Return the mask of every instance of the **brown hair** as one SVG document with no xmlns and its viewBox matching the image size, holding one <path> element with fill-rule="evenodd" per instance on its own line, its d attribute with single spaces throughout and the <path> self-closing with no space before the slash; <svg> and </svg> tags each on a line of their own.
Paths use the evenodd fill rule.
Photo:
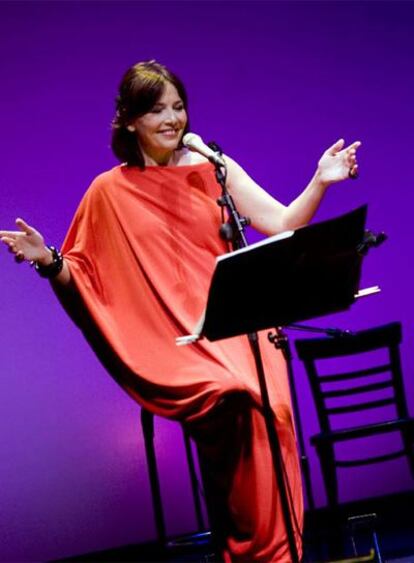
<svg viewBox="0 0 414 563">
<path fill-rule="evenodd" d="M 188 101 L 184 86 L 180 79 L 163 65 L 153 60 L 145 62 L 141 62 L 130 67 L 124 75 L 119 86 L 119 93 L 116 99 L 116 113 L 112 123 L 112 138 L 111 145 L 113 153 L 121 162 L 145 168 L 144 159 L 136 137 L 136 133 L 130 131 L 126 128 L 132 121 L 150 111 L 162 95 L 167 82 L 171 83 L 177 90 L 186 110 Z M 189 130 L 188 121 L 184 134 Z"/>
</svg>

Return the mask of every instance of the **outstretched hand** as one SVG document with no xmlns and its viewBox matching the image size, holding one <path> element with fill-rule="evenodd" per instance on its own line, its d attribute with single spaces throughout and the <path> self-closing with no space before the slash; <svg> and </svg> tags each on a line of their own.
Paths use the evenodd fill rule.
<svg viewBox="0 0 414 563">
<path fill-rule="evenodd" d="M 358 174 L 358 166 L 356 156 L 357 149 L 361 146 L 361 142 L 357 141 L 344 148 L 344 139 L 340 139 L 326 150 L 319 161 L 318 166 L 318 172 L 321 181 L 327 184 L 338 182 L 347 178 L 356 178 Z"/>
<path fill-rule="evenodd" d="M 43 236 L 39 232 L 29 225 L 23 220 L 23 219 L 19 218 L 15 220 L 19 231 L 12 231 L 0 230 L 0 241 L 7 245 L 10 252 L 14 254 L 16 262 L 20 263 L 24 261 L 24 260 L 36 262 L 46 258 L 49 252 L 45 245 Z"/>
</svg>

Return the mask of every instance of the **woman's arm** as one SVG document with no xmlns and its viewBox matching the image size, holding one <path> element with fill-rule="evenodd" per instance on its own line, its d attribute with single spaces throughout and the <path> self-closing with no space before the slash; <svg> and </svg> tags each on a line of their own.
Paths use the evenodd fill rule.
<svg viewBox="0 0 414 563">
<path fill-rule="evenodd" d="M 228 157 L 225 157 L 228 171 L 227 183 L 229 191 L 233 198 L 240 213 L 249 217 L 254 227 L 265 234 L 272 235 L 283 231 L 297 228 L 306 224 L 311 220 L 317 210 L 327 188 L 333 183 L 338 182 L 349 177 L 350 171 L 356 176 L 358 167 L 356 160 L 356 152 L 361 143 L 356 141 L 344 149 L 344 140 L 342 138 L 325 151 L 318 163 L 317 169 L 309 184 L 299 196 L 287 206 L 283 205 L 264 190 L 234 161 Z"/>
<path fill-rule="evenodd" d="M 49 248 L 45 245 L 43 236 L 37 230 L 30 226 L 22 219 L 18 217 L 16 224 L 19 230 L 13 231 L 0 230 L 0 241 L 7 245 L 11 253 L 14 254 L 16 262 L 21 263 L 24 261 L 35 262 L 42 266 L 47 266 L 53 262 L 53 255 Z M 66 261 L 63 259 L 63 267 L 59 274 L 53 278 L 53 282 L 63 287 L 71 286 L 71 277 L 69 268 Z"/>
</svg>

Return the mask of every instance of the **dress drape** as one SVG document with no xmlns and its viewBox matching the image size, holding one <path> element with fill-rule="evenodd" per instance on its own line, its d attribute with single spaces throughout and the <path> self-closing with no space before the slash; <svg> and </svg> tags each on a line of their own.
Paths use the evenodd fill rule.
<svg viewBox="0 0 414 563">
<path fill-rule="evenodd" d="M 99 336 L 100 348 L 104 342 L 107 352 L 99 354 L 115 378 L 134 399 L 153 413 L 178 420 L 186 424 L 197 442 L 209 496 L 210 514 L 221 544 L 224 559 L 230 561 L 289 561 L 287 542 L 261 408 L 260 394 L 252 355 L 246 337 L 231 338 L 212 343 L 204 339 L 188 346 L 176 347 L 175 337 L 191 333 L 204 309 L 216 257 L 227 250 L 217 233 L 222 220 L 216 200 L 220 193 L 211 163 L 202 164 L 173 167 L 148 166 L 145 170 L 121 165 L 98 176 L 92 183 L 82 200 L 65 239 L 62 250 L 88 318 Z M 280 438 L 295 518 L 300 530 L 302 519 L 301 484 L 286 369 L 282 355 L 262 337 L 261 346 L 271 402 Z M 88 340 L 97 348 L 89 332 Z"/>
</svg>

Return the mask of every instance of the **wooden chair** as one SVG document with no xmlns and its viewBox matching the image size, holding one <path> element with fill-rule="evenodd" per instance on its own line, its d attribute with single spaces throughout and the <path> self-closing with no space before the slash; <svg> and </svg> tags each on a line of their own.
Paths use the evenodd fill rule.
<svg viewBox="0 0 414 563">
<path fill-rule="evenodd" d="M 358 466 L 383 462 L 406 455 L 414 478 L 414 453 L 413 449 L 414 427 L 414 419 L 409 416 L 404 390 L 399 349 L 402 336 L 401 325 L 398 321 L 389 324 L 343 336 L 296 340 L 295 345 L 298 356 L 303 362 L 309 379 L 320 425 L 320 433 L 311 437 L 311 444 L 315 446 L 320 461 L 329 507 L 334 508 L 338 503 L 338 489 L 337 468 Z M 397 430 L 401 436 L 403 448 L 389 453 L 343 460 L 336 457 L 335 443 L 389 433 Z M 337 358 L 336 366 L 352 359 L 353 356 L 381 350 L 386 362 L 375 359 L 375 364 L 365 368 L 339 372 L 321 374 L 323 360 Z M 369 410 L 378 418 L 373 422 L 361 423 L 359 412 Z M 333 425 L 334 419 L 338 420 L 339 415 L 350 415 L 342 417 L 339 429 Z M 353 418 L 348 424 L 343 424 L 342 418 Z M 373 354 L 367 354 L 364 359 L 372 359 Z M 390 415 L 389 405 L 394 414 Z M 365 357 L 360 356 L 358 361 Z"/>
</svg>

